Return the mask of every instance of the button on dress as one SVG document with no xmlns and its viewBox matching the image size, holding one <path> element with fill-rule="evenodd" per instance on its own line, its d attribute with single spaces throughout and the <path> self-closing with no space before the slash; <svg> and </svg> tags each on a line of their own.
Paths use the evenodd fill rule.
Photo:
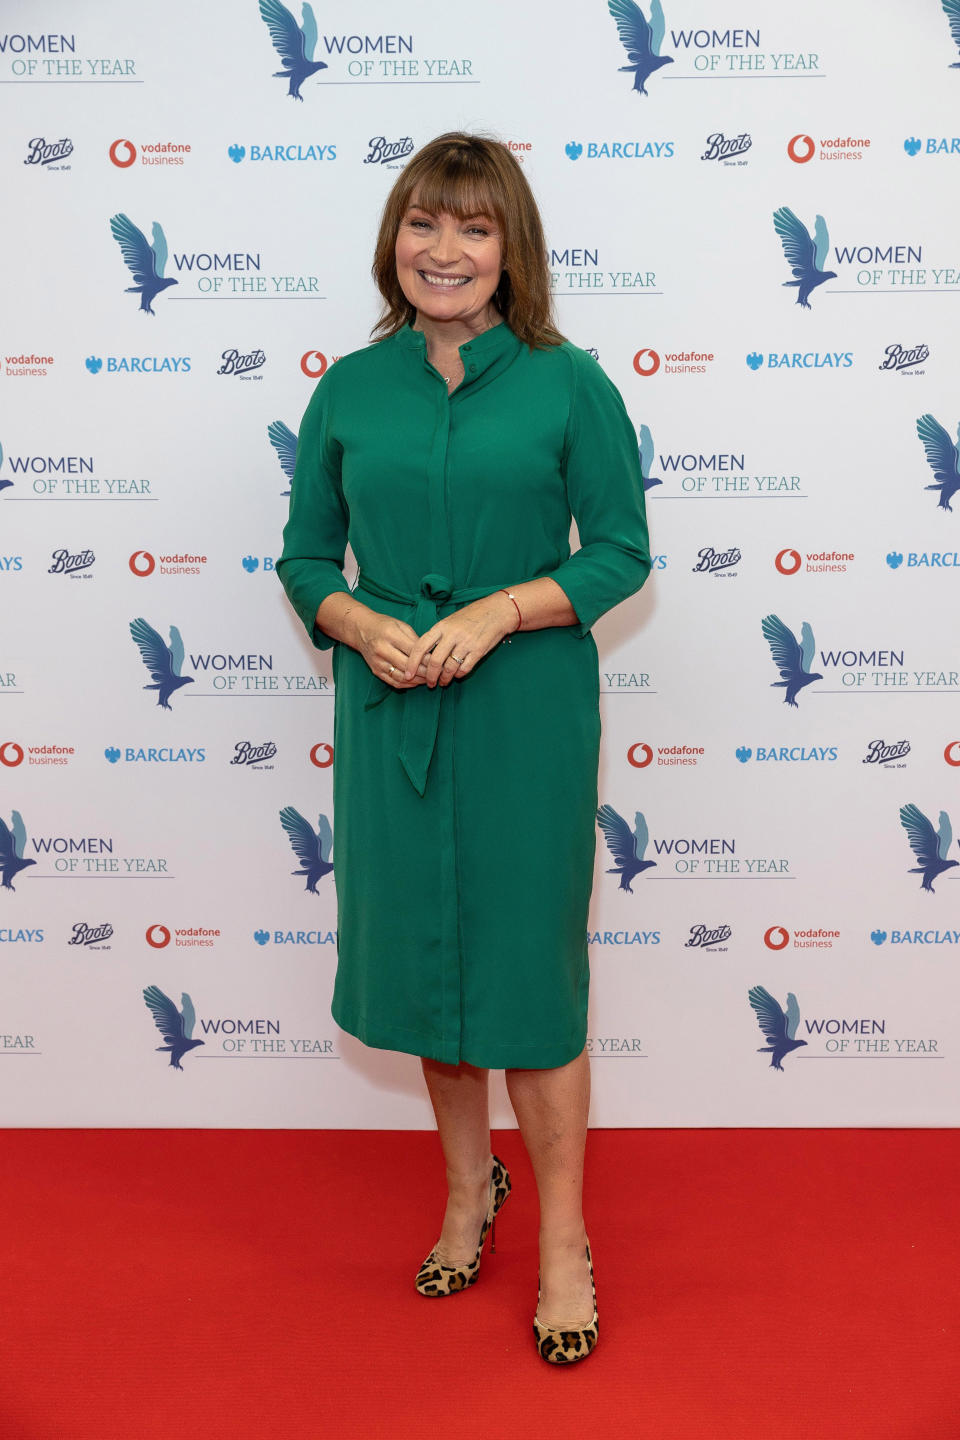
<svg viewBox="0 0 960 1440">
<path fill-rule="evenodd" d="M 587 922 L 593 872 L 600 730 L 598 657 L 590 629 L 600 615 L 638 590 L 651 569 L 637 441 L 620 395 L 593 358 L 570 344 L 530 351 L 503 322 L 460 347 L 465 380 L 451 393 L 426 356 L 425 336 L 411 327 L 338 361 L 320 380 L 304 416 L 279 573 L 288 597 L 318 649 L 334 644 L 314 623 L 318 605 L 333 591 L 350 591 L 342 571 L 348 541 L 359 564 L 358 600 L 410 623 L 418 635 L 474 598 L 547 575 L 565 590 L 579 623 L 519 633 L 498 644 L 463 681 L 399 692 L 374 676 L 358 652 L 337 642 L 334 654 L 334 873 L 338 902 L 338 964 L 332 1011 L 339 1026 L 369 1045 L 482 1068 L 551 1068 L 572 1061 L 584 1047 L 589 980 Z M 570 517 L 576 521 L 581 548 L 570 555 Z"/>
</svg>

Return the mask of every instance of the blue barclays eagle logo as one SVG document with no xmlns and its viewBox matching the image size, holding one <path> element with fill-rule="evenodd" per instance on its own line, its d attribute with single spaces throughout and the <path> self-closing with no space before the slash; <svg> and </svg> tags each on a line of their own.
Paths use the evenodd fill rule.
<svg viewBox="0 0 960 1440">
<path fill-rule="evenodd" d="M 7 827 L 6 823 L 0 818 L 0 881 L 5 889 L 14 890 L 13 879 L 21 870 L 37 862 L 32 859 L 24 859 L 23 855 L 27 838 L 25 826 L 21 814 L 14 810 L 12 814 L 11 827 Z"/>
<path fill-rule="evenodd" d="M 819 673 L 810 673 L 810 667 L 815 651 L 814 635 L 808 622 L 804 621 L 801 630 L 801 639 L 799 643 L 793 633 L 777 615 L 771 614 L 762 619 L 762 632 L 769 645 L 773 661 L 779 671 L 782 680 L 771 682 L 771 688 L 785 688 L 784 702 L 798 709 L 796 695 L 807 685 L 824 677 Z"/>
<path fill-rule="evenodd" d="M 939 814 L 939 829 L 934 831 L 933 824 L 915 804 L 908 804 L 900 808 L 900 821 L 907 834 L 910 846 L 919 863 L 907 872 L 922 874 L 921 889 L 933 893 L 933 882 L 944 870 L 957 867 L 958 861 L 945 859 L 952 843 L 953 835 L 950 817 L 946 811 L 941 810 Z"/>
<path fill-rule="evenodd" d="M 631 880 L 645 871 L 656 866 L 656 862 L 644 858 L 649 839 L 648 827 L 642 812 L 635 812 L 635 830 L 631 831 L 627 822 L 610 804 L 603 804 L 597 810 L 597 821 L 604 834 L 609 851 L 616 862 L 615 866 L 604 873 L 620 875 L 619 888 L 633 894 Z"/>
<path fill-rule="evenodd" d="M 960 470 L 957 465 L 960 458 L 960 444 L 955 446 L 948 433 L 931 414 L 926 414 L 917 419 L 917 433 L 925 449 L 927 460 L 935 476 L 937 484 L 925 486 L 925 490 L 939 491 L 940 496 L 938 506 L 952 513 L 951 499 L 960 488 Z M 958 427 L 958 442 L 960 442 L 960 427 Z"/>
<path fill-rule="evenodd" d="M 645 82 L 654 72 L 673 61 L 672 57 L 663 57 L 659 54 L 665 31 L 665 20 L 660 0 L 650 0 L 649 9 L 650 18 L 648 22 L 639 6 L 632 0 L 608 0 L 608 9 L 616 23 L 620 40 L 627 52 L 630 64 L 619 67 L 621 72 L 634 73 L 633 89 L 646 96 Z"/>
<path fill-rule="evenodd" d="M 139 649 L 144 663 L 154 683 L 144 686 L 144 690 L 156 690 L 158 706 L 171 710 L 169 699 L 176 690 L 189 683 L 194 683 L 192 677 L 182 677 L 181 672 L 185 649 L 177 626 L 170 626 L 170 646 L 166 645 L 156 630 L 141 617 L 129 623 L 131 635 Z"/>
<path fill-rule="evenodd" d="M 960 47 L 960 0 L 942 0 L 942 8 L 948 19 L 952 39 L 959 49 Z M 960 68 L 960 60 L 951 64 L 949 68 Z"/>
<path fill-rule="evenodd" d="M 641 425 L 639 432 L 639 453 L 644 492 L 648 491 L 655 486 L 662 484 L 662 479 L 651 474 L 655 457 L 655 450 L 653 438 L 649 426 Z"/>
<path fill-rule="evenodd" d="M 191 997 L 184 991 L 181 996 L 182 1011 L 178 1011 L 174 1002 L 154 984 L 144 988 L 143 997 L 147 1006 L 152 1012 L 155 1024 L 166 1044 L 156 1048 L 158 1052 L 170 1054 L 170 1066 L 182 1071 L 181 1059 L 192 1049 L 204 1044 L 204 1040 L 192 1039 L 196 1016 Z"/>
<path fill-rule="evenodd" d="M 268 425 L 267 430 L 269 439 L 277 454 L 281 468 L 288 481 L 292 482 L 294 475 L 297 457 L 299 439 L 298 434 L 294 434 L 284 422 L 277 420 Z M 290 488 L 280 493 L 285 496 L 290 496 Z"/>
<path fill-rule="evenodd" d="M 13 486 L 13 482 L 4 478 L 0 478 L 0 493 L 6 488 Z M 1 444 L 0 446 L 0 466 L 2 466 L 3 458 L 3 449 Z"/>
<path fill-rule="evenodd" d="M 826 271 L 822 268 L 829 249 L 829 237 L 826 224 L 822 216 L 816 215 L 814 240 L 807 229 L 789 208 L 782 207 L 774 212 L 774 227 L 781 241 L 785 257 L 792 270 L 794 280 L 782 283 L 786 287 L 798 287 L 797 305 L 810 309 L 809 296 L 815 287 L 836 276 L 836 272 Z"/>
<path fill-rule="evenodd" d="M 178 283 L 175 279 L 163 277 L 168 251 L 164 231 L 158 222 L 152 222 L 153 245 L 149 245 L 143 232 L 124 214 L 117 214 L 110 220 L 110 227 L 114 238 L 119 244 L 124 261 L 131 273 L 136 284 L 126 289 L 124 293 L 140 294 L 140 309 L 154 316 L 151 301 L 163 290 Z"/>
<path fill-rule="evenodd" d="M 800 1019 L 799 1006 L 795 995 L 788 992 L 786 1010 L 782 1009 L 772 995 L 762 986 L 751 987 L 748 997 L 762 1032 L 769 1044 L 759 1049 L 757 1053 L 769 1053 L 771 1057 L 770 1066 L 783 1072 L 782 1060 L 793 1050 L 806 1045 L 807 1041 L 795 1039 Z"/>
<path fill-rule="evenodd" d="M 305 889 L 317 895 L 317 882 L 334 868 L 330 857 L 332 852 L 333 834 L 329 819 L 320 813 L 316 833 L 305 818 L 293 806 L 286 806 L 280 813 L 280 819 L 295 855 L 304 868 L 290 873 L 306 877 Z"/>
<path fill-rule="evenodd" d="M 259 0 L 260 15 L 268 27 L 273 45 L 280 56 L 285 68 L 278 72 L 273 72 L 273 77 L 289 80 L 288 96 L 303 101 L 299 88 L 310 76 L 327 67 L 326 62 L 313 60 L 318 34 L 317 25 L 312 6 L 306 3 L 302 7 L 302 27 L 298 26 L 291 12 L 278 0 Z"/>
</svg>

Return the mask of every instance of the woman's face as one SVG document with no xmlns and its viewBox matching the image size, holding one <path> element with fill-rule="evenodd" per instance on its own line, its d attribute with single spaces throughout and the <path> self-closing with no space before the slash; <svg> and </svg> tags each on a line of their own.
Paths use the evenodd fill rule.
<svg viewBox="0 0 960 1440">
<path fill-rule="evenodd" d="M 481 214 L 460 219 L 448 213 L 434 214 L 411 202 L 401 221 L 395 247 L 396 272 L 402 291 L 419 316 L 438 322 L 458 321 L 471 326 L 491 324 L 496 312 L 493 300 L 502 272 L 502 241 L 496 222 L 488 215 Z"/>
</svg>

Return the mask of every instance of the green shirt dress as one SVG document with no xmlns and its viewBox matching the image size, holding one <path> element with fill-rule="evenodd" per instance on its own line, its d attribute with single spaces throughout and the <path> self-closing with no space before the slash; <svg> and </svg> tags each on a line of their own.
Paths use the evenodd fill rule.
<svg viewBox="0 0 960 1440">
<path fill-rule="evenodd" d="M 591 356 L 569 344 L 530 351 L 503 322 L 460 347 L 466 377 L 453 393 L 427 359 L 424 334 L 411 328 L 340 359 L 320 380 L 303 419 L 279 574 L 290 601 L 318 649 L 335 643 L 314 624 L 318 605 L 334 590 L 349 591 L 342 570 L 348 541 L 359 564 L 358 600 L 408 622 L 418 634 L 472 599 L 546 575 L 563 587 L 579 623 L 515 634 L 495 647 L 462 682 L 398 692 L 373 675 L 358 652 L 338 642 L 334 655 L 334 874 L 338 903 L 338 964 L 332 1011 L 339 1026 L 369 1045 L 482 1068 L 551 1068 L 574 1060 L 585 1044 L 588 985 L 587 919 L 593 872 L 600 730 L 598 657 L 590 629 L 600 615 L 641 588 L 650 567 L 637 439 L 618 391 Z M 570 516 L 577 524 L 582 548 L 570 555 Z"/>
</svg>

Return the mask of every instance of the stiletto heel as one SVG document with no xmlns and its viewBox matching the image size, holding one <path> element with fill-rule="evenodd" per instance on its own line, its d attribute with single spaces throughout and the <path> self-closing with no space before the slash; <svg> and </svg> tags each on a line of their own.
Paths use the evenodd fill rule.
<svg viewBox="0 0 960 1440">
<path fill-rule="evenodd" d="M 475 1258 L 463 1266 L 449 1266 L 439 1260 L 436 1246 L 422 1264 L 416 1278 L 415 1285 L 419 1293 L 431 1298 L 455 1294 L 473 1285 L 478 1278 L 482 1253 L 487 1234 L 491 1232 L 491 1253 L 495 1251 L 494 1238 L 495 1219 L 512 1189 L 509 1173 L 502 1162 L 494 1155 L 490 1185 L 490 1197 L 487 1214 L 484 1221 Z"/>
<path fill-rule="evenodd" d="M 538 1307 L 533 1323 L 533 1330 L 541 1358 L 551 1364 L 567 1364 L 579 1361 L 590 1355 L 596 1345 L 598 1337 L 598 1320 L 594 1274 L 589 1241 L 586 1248 L 593 1298 L 593 1318 L 587 1326 L 563 1327 L 546 1326 L 539 1321 L 539 1309 L 540 1291 L 538 1285 Z"/>
</svg>

